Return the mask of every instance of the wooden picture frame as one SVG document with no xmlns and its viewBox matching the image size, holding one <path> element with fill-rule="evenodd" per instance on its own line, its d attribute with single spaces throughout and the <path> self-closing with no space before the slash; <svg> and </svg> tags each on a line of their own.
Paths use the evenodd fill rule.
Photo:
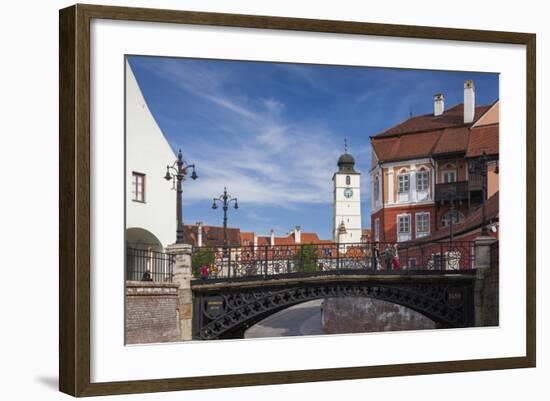
<svg viewBox="0 0 550 401">
<path fill-rule="evenodd" d="M 60 11 L 59 21 L 60 33 L 60 68 L 59 73 L 60 109 L 59 222 L 60 226 L 59 247 L 60 256 L 59 315 L 59 391 L 75 396 L 85 396 L 182 390 L 351 379 L 534 367 L 536 362 L 536 267 L 535 263 L 536 239 L 535 163 L 536 79 L 536 38 L 534 34 L 382 24 L 245 15 L 85 5 L 76 5 Z M 516 357 L 357 367 L 353 367 L 210 376 L 94 383 L 90 381 L 91 346 L 90 319 L 90 127 L 90 20 L 102 19 L 198 25 L 382 36 L 405 38 L 432 39 L 525 45 L 526 49 L 527 157 L 526 275 L 526 356 Z"/>
</svg>

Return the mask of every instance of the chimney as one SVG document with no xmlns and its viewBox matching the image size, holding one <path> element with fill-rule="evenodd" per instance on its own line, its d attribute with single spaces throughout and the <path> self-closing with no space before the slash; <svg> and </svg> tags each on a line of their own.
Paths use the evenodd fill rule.
<svg viewBox="0 0 550 401">
<path fill-rule="evenodd" d="M 434 116 L 440 116 L 444 111 L 444 97 L 442 93 L 438 93 L 434 95 Z"/>
<path fill-rule="evenodd" d="M 256 250 L 258 246 L 258 238 L 256 234 L 257 233 L 254 233 L 253 238 L 254 249 Z"/>
<path fill-rule="evenodd" d="M 295 242 L 296 244 L 300 244 L 301 242 L 301 227 L 299 226 L 295 226 L 294 233 L 295 238 Z"/>
<path fill-rule="evenodd" d="M 270 245 L 273 247 L 275 244 L 275 230 L 273 229 L 271 229 L 270 238 Z"/>
<path fill-rule="evenodd" d="M 467 124 L 474 122 L 475 108 L 475 88 L 473 80 L 466 80 L 464 83 L 464 123 Z"/>
<path fill-rule="evenodd" d="M 199 222 L 196 223 L 197 229 L 197 245 L 198 247 L 202 247 L 202 225 L 203 223 L 199 221 Z"/>
</svg>

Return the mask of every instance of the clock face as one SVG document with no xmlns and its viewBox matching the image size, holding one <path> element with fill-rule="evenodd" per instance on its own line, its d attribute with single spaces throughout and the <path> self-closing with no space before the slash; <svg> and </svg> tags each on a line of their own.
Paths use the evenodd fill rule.
<svg viewBox="0 0 550 401">
<path fill-rule="evenodd" d="M 346 188 L 344 191 L 344 196 L 347 198 L 351 198 L 353 195 L 353 190 L 350 188 Z"/>
</svg>

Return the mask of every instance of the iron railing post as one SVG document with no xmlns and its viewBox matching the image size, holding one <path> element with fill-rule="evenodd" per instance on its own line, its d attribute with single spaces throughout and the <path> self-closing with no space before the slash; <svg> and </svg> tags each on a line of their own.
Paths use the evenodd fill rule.
<svg viewBox="0 0 550 401">
<path fill-rule="evenodd" d="M 445 257 L 443 251 L 443 243 L 440 243 L 440 270 L 443 271 L 445 266 Z"/>
<path fill-rule="evenodd" d="M 232 249 L 230 248 L 227 250 L 228 254 L 228 277 L 231 277 L 232 264 L 231 253 L 232 253 L 231 251 Z"/>
<path fill-rule="evenodd" d="M 266 278 L 268 275 L 268 246 L 266 245 L 264 250 L 265 254 L 264 253 L 265 267 L 264 274 Z"/>
</svg>

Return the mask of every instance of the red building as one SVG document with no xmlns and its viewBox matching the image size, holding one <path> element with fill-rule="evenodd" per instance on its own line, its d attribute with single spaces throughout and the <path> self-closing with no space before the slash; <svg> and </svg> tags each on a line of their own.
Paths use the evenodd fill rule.
<svg viewBox="0 0 550 401">
<path fill-rule="evenodd" d="M 372 167 L 370 173 L 372 186 L 371 227 L 373 240 L 385 242 L 404 242 L 432 236 L 451 225 L 459 225 L 480 208 L 484 198 L 491 198 L 498 190 L 498 167 L 499 103 L 480 106 L 475 106 L 475 89 L 472 81 L 468 80 L 464 84 L 464 102 L 445 111 L 443 94 L 436 94 L 434 98 L 434 113 L 413 117 L 383 132 L 371 137 L 372 151 Z M 480 157 L 487 158 L 487 172 L 486 176 L 472 169 Z"/>
</svg>

